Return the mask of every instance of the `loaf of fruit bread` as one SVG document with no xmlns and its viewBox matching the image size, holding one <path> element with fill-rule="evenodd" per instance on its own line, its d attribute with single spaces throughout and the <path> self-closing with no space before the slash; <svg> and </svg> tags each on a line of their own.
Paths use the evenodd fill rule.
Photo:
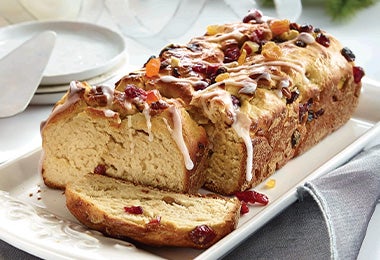
<svg viewBox="0 0 380 260">
<path fill-rule="evenodd" d="M 48 119 L 41 126 L 43 152 L 41 160 L 41 170 L 44 181 L 49 187 L 65 189 L 66 184 L 88 173 L 95 173 L 107 175 L 127 180 L 136 183 L 184 193 L 195 193 L 203 185 L 205 180 L 203 167 L 207 154 L 208 145 L 205 130 L 193 120 L 179 102 L 173 99 L 169 100 L 162 98 L 157 90 L 145 91 L 131 86 L 122 92 L 116 91 L 113 87 L 101 86 L 93 87 L 83 82 L 72 82 L 68 93 L 57 103 Z"/>
<path fill-rule="evenodd" d="M 52 187 L 64 188 L 65 184 L 80 175 L 92 172 L 104 172 L 108 175 L 155 187 L 183 192 L 193 192 L 202 185 L 213 192 L 228 195 L 254 187 L 295 156 L 300 155 L 349 120 L 357 105 L 364 71 L 354 64 L 355 56 L 347 47 L 343 47 L 334 37 L 321 29 L 277 19 L 264 19 L 259 11 L 253 10 L 241 22 L 219 25 L 209 25 L 204 35 L 193 39 L 186 45 L 170 45 L 164 48 L 157 57 L 152 56 L 141 69 L 124 76 L 116 83 L 115 90 L 104 87 L 91 87 L 83 83 L 73 83 L 68 93 L 58 104 L 42 129 L 43 148 L 42 171 L 45 183 Z"/>
<path fill-rule="evenodd" d="M 130 239 L 150 245 L 157 246 L 169 246 L 203 248 L 207 248 L 235 229 L 237 225 L 240 212 L 240 201 L 235 198 L 227 198 L 215 195 L 182 194 L 144 187 L 98 174 L 84 176 L 68 184 L 65 191 L 67 207 L 76 218 L 85 225 L 113 237 L 125 239 Z"/>
<path fill-rule="evenodd" d="M 135 86 L 147 90 L 158 90 L 162 96 L 181 100 L 191 117 L 206 130 L 210 147 L 207 165 L 205 187 L 220 194 L 230 194 L 253 187 L 258 184 L 288 162 L 292 158 L 303 153 L 349 120 L 357 105 L 361 87 L 361 79 L 364 75 L 363 68 L 354 65 L 355 56 L 349 48 L 343 46 L 331 35 L 321 29 L 308 25 L 302 25 L 284 20 L 264 18 L 258 10 L 252 10 L 241 22 L 208 26 L 205 35 L 194 38 L 186 45 L 170 45 L 164 48 L 157 57 L 151 57 L 141 70 L 135 71 L 125 76 L 116 83 L 116 89 L 124 91 L 126 87 Z"/>
</svg>

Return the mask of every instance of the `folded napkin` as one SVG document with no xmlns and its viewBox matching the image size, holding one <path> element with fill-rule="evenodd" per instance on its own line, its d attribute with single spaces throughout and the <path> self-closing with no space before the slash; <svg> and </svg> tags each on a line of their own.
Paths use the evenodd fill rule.
<svg viewBox="0 0 380 260">
<path fill-rule="evenodd" d="M 225 259 L 348 259 L 356 259 L 360 250 L 367 228 L 370 219 L 380 197 L 380 144 L 362 152 L 344 165 L 321 177 L 308 182 L 298 189 L 299 200 L 254 234 L 241 245 L 231 252 Z"/>
</svg>

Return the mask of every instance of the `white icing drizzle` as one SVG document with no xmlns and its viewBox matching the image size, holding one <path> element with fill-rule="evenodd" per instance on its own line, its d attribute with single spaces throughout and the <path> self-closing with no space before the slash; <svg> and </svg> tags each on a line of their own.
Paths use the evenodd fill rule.
<svg viewBox="0 0 380 260">
<path fill-rule="evenodd" d="M 229 39 L 233 38 L 238 40 L 245 36 L 244 35 L 244 34 L 236 30 L 233 31 L 228 33 L 224 33 L 223 35 L 217 34 L 213 36 L 209 36 L 207 39 L 207 41 L 212 42 L 220 42 Z"/>
<path fill-rule="evenodd" d="M 146 120 L 148 135 L 148 139 L 150 142 L 153 141 L 153 137 L 151 129 L 152 125 L 151 123 L 150 108 L 148 104 L 146 102 L 144 105 L 144 108 L 142 112 Z"/>
<path fill-rule="evenodd" d="M 221 89 L 212 89 L 211 92 L 209 87 L 208 89 L 202 91 L 198 91 L 194 97 L 199 98 L 204 112 L 208 118 L 212 121 L 218 120 L 220 118 L 212 118 L 212 108 L 207 107 L 207 103 L 210 103 L 214 101 L 219 101 L 223 103 L 225 108 L 228 113 L 232 115 L 233 119 L 232 127 L 238 136 L 243 139 L 244 145 L 245 143 L 247 153 L 246 166 L 246 180 L 251 182 L 252 178 L 253 148 L 252 141 L 250 135 L 250 129 L 251 121 L 249 117 L 244 113 L 240 112 L 240 110 L 235 110 L 232 101 L 231 95 L 228 91 Z M 218 85 L 217 84 L 211 85 L 214 88 Z"/>
<path fill-rule="evenodd" d="M 183 155 L 184 160 L 185 162 L 185 166 L 187 170 L 191 170 L 194 168 L 194 164 L 190 157 L 190 155 L 188 149 L 186 145 L 183 137 L 182 126 L 181 116 L 179 111 L 178 110 L 175 106 L 171 106 L 170 105 L 169 110 L 172 115 L 174 127 L 175 128 L 170 131 L 172 135 L 172 136 L 178 147 Z M 169 124 L 166 123 L 167 127 L 170 128 Z"/>
<path fill-rule="evenodd" d="M 205 87 L 209 86 L 208 85 L 207 82 L 199 80 L 200 79 L 196 77 L 192 78 L 191 77 L 187 78 L 177 78 L 173 76 L 167 75 L 160 77 L 160 80 L 165 83 L 171 83 L 175 82 L 180 83 L 185 83 L 189 84 L 193 86 L 197 85 L 201 85 Z"/>
<path fill-rule="evenodd" d="M 114 88 L 110 86 L 106 85 L 103 85 L 102 88 L 103 93 L 107 98 L 107 104 L 108 106 L 112 104 L 114 95 Z"/>
<path fill-rule="evenodd" d="M 249 117 L 244 113 L 243 113 L 238 110 L 236 114 L 236 118 L 233 124 L 232 123 L 232 127 L 235 131 L 239 137 L 243 139 L 246 149 L 247 154 L 246 165 L 246 181 L 251 181 L 252 179 L 253 157 L 253 148 L 252 141 L 250 135 L 250 129 L 251 121 Z"/>
<path fill-rule="evenodd" d="M 116 112 L 110 109 L 105 109 L 107 110 L 103 110 L 105 116 L 108 117 L 113 117 L 116 113 Z"/>
</svg>

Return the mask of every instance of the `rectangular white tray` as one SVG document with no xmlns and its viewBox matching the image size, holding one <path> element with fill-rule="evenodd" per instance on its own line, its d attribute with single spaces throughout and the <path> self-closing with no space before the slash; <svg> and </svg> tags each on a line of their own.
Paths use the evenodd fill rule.
<svg viewBox="0 0 380 260">
<path fill-rule="evenodd" d="M 307 152 L 291 161 L 272 176 L 277 181 L 274 189 L 265 189 L 263 183 L 254 189 L 265 194 L 270 198 L 270 203 L 266 206 L 252 206 L 249 213 L 241 217 L 237 229 L 209 249 L 205 250 L 197 250 L 185 248 L 168 248 L 136 247 L 126 242 L 105 237 L 98 232 L 87 230 L 69 213 L 65 206 L 64 192 L 46 188 L 38 172 L 40 148 L 20 158 L 8 162 L 0 166 L 0 239 L 34 255 L 44 258 L 65 259 L 71 258 L 80 259 L 112 259 L 127 258 L 150 259 L 154 258 L 183 259 L 213 259 L 223 256 L 297 199 L 296 189 L 307 180 L 320 176 L 342 164 L 370 143 L 375 137 L 380 136 L 380 102 L 375 98 L 380 96 L 380 87 L 378 83 L 367 80 L 364 84 L 358 108 L 353 118 L 344 126 Z"/>
</svg>

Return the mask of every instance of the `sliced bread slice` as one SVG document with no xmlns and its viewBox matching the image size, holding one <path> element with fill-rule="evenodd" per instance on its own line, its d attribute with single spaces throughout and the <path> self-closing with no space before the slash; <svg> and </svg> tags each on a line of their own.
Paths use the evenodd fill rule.
<svg viewBox="0 0 380 260">
<path fill-rule="evenodd" d="M 228 198 L 212 194 L 208 195 L 180 194 L 137 185 L 102 175 L 96 174 L 85 176 L 67 185 L 65 193 L 67 206 L 71 213 L 82 223 L 88 227 L 99 231 L 109 236 L 124 239 L 129 238 L 148 245 L 202 248 L 208 248 L 236 228 L 240 214 L 240 201 L 235 198 Z"/>
</svg>

